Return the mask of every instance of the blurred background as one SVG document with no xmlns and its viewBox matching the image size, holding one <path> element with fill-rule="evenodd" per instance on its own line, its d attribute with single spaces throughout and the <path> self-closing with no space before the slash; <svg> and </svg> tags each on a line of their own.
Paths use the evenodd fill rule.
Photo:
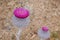
<svg viewBox="0 0 60 40">
<path fill-rule="evenodd" d="M 23 3 L 22 5 L 29 5 L 29 8 L 33 8 L 30 10 L 33 11 L 30 16 L 30 22 L 29 27 L 28 27 L 24 30 L 22 31 L 21 35 L 20 40 L 40 40 L 40 39 L 37 34 L 38 29 L 42 27 L 43 26 L 48 26 L 51 33 L 51 35 L 50 40 L 60 40 L 60 0 L 0 0 L 0 40 L 16 40 L 16 36 L 15 36 L 18 30 L 18 28 L 13 25 L 12 26 L 11 18 L 13 14 L 13 10 L 16 8 L 21 7 L 21 5 L 20 1 L 24 2 Z M 26 3 L 27 1 L 28 3 L 29 4 Z"/>
</svg>

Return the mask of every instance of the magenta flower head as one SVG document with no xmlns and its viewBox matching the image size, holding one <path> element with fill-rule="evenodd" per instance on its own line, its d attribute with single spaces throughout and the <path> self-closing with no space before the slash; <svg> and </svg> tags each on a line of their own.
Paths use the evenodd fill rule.
<svg viewBox="0 0 60 40">
<path fill-rule="evenodd" d="M 43 31 L 47 32 L 49 30 L 48 27 L 44 26 L 42 28 Z"/>
<path fill-rule="evenodd" d="M 25 19 L 23 18 L 27 18 L 29 15 L 29 11 L 27 9 L 20 7 L 22 8 L 16 8 L 13 13 L 14 13 L 15 17 Z"/>
</svg>

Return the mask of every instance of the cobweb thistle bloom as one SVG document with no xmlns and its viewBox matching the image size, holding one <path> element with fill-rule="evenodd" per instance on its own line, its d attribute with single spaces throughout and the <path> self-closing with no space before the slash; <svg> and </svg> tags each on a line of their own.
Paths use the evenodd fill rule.
<svg viewBox="0 0 60 40">
<path fill-rule="evenodd" d="M 29 10 L 26 9 L 22 7 L 20 8 L 16 8 L 13 13 L 14 14 L 12 18 L 12 20 L 13 24 L 17 26 L 18 27 L 24 27 L 28 25 L 30 21 L 29 16 Z"/>
<path fill-rule="evenodd" d="M 38 30 L 38 35 L 41 39 L 42 40 L 48 40 L 46 39 L 50 38 L 50 33 L 48 27 L 44 26 L 42 28 Z"/>
</svg>

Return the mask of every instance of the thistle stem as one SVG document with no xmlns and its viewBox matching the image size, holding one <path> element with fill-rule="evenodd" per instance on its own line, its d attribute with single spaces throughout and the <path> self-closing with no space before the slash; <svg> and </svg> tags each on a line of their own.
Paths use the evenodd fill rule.
<svg viewBox="0 0 60 40">
<path fill-rule="evenodd" d="M 16 40 L 21 40 L 19 38 L 21 34 L 22 30 L 23 29 L 19 29 L 16 35 Z"/>
</svg>

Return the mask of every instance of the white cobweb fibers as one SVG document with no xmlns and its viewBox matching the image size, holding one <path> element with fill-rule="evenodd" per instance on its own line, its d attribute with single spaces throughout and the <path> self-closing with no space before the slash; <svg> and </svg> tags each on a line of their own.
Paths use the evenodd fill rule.
<svg viewBox="0 0 60 40">
<path fill-rule="evenodd" d="M 29 17 L 25 18 L 26 19 L 22 19 L 16 18 L 13 14 L 12 20 L 12 24 L 17 26 L 18 28 L 25 27 L 28 25 L 29 25 L 30 19 Z"/>
</svg>

